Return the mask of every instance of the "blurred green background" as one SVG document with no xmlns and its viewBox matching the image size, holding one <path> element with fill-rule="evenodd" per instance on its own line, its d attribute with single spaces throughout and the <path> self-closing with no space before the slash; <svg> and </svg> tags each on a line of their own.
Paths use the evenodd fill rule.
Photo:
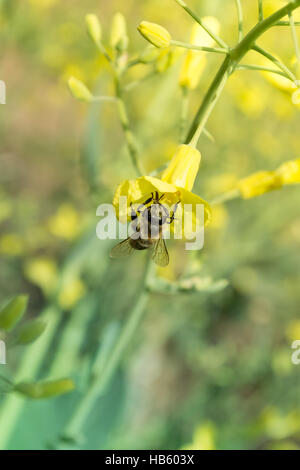
<svg viewBox="0 0 300 470">
<path fill-rule="evenodd" d="M 113 242 L 96 239 L 96 208 L 100 203 L 111 202 L 115 188 L 123 179 L 135 176 L 126 148 L 116 110 L 111 103 L 90 106 L 73 100 L 65 84 L 72 74 L 100 94 L 112 94 L 113 82 L 109 68 L 86 35 L 84 15 L 91 12 L 98 14 L 103 27 L 104 42 L 109 42 L 110 26 L 114 13 L 121 11 L 128 21 L 129 51 L 133 55 L 143 50 L 145 42 L 135 29 L 142 19 L 163 24 L 176 39 L 188 41 L 192 19 L 172 0 L 111 0 L 62 1 L 54 0 L 0 0 L 0 77 L 7 85 L 7 105 L 0 105 L 0 301 L 22 292 L 30 295 L 29 317 L 47 316 L 48 325 L 45 335 L 33 346 L 8 350 L 8 366 L 0 366 L 0 372 L 24 380 L 71 376 L 76 381 L 76 390 L 70 394 L 49 400 L 31 401 L 14 395 L 0 394 L 0 449 L 42 449 L 55 447 L 58 438 L 87 389 L 90 377 L 97 372 L 99 354 L 115 337 L 135 302 L 145 261 L 143 253 L 126 260 L 113 262 L 108 257 Z M 300 245 L 299 186 L 285 188 L 248 201 L 237 200 L 214 208 L 212 224 L 206 230 L 205 249 L 199 252 L 185 252 L 183 242 L 169 243 L 171 264 L 158 273 L 170 281 L 197 275 L 203 282 L 203 290 L 196 293 L 152 294 L 143 319 L 108 389 L 98 400 L 83 429 L 78 447 L 92 449 L 291 449 L 300 447 L 300 367 L 291 364 L 292 341 L 300 338 L 299 304 L 300 300 Z M 258 170 L 273 169 L 284 161 L 299 158 L 299 107 L 292 104 L 290 93 L 277 88 L 258 72 L 238 71 L 231 78 L 207 126 L 216 143 L 202 137 L 199 146 L 203 159 L 194 192 L 209 200 L 231 189 L 238 179 Z M 180 56 L 173 66 L 127 93 L 126 102 L 145 168 L 149 173 L 169 160 L 178 141 L 181 94 L 177 83 L 182 60 Z M 220 20 L 222 37 L 232 45 L 238 40 L 235 1 L 207 0 L 189 0 L 189 5 L 203 15 L 214 15 Z M 291 65 L 295 54 L 289 28 L 274 28 L 260 42 Z M 199 87 L 193 92 L 189 113 L 190 121 L 222 59 L 209 56 Z M 247 30 L 257 21 L 256 1 L 243 0 Z M 140 64 L 129 73 L 128 82 L 144 75 L 148 67 Z M 265 0 L 266 14 L 286 2 Z M 228 280 L 228 287 L 218 289 L 218 280 Z M 254 53 L 246 58 L 248 63 L 256 61 Z"/>
</svg>

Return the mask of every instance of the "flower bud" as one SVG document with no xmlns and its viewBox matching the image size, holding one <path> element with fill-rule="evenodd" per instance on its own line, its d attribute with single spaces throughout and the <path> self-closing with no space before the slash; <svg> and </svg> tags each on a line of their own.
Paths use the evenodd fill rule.
<svg viewBox="0 0 300 470">
<path fill-rule="evenodd" d="M 14 386 L 14 390 L 30 398 L 34 399 L 38 399 L 47 398 L 60 395 L 67 393 L 71 391 L 75 388 L 74 382 L 69 379 L 61 379 L 47 382 L 31 383 L 20 383 Z"/>
<path fill-rule="evenodd" d="M 197 175 L 201 159 L 201 155 L 199 151 L 191 146 L 182 144 L 177 149 L 169 165 L 162 175 L 162 180 L 177 187 L 183 188 L 189 191 L 191 191 L 193 187 L 195 179 Z"/>
<path fill-rule="evenodd" d="M 146 21 L 142 21 L 139 26 L 138 29 L 142 36 L 152 44 L 159 48 L 166 48 L 170 46 L 171 36 L 169 32 L 163 27 L 155 23 L 148 22 Z"/>
<path fill-rule="evenodd" d="M 20 321 L 24 314 L 27 306 L 28 300 L 28 296 L 24 295 L 20 295 L 13 298 L 0 312 L 0 329 L 7 331 L 13 329 L 16 324 Z"/>
<path fill-rule="evenodd" d="M 68 81 L 68 85 L 71 93 L 73 97 L 79 100 L 84 101 L 91 101 L 93 97 L 91 93 L 84 83 L 74 77 L 71 77 Z"/>
<path fill-rule="evenodd" d="M 258 196 L 270 191 L 280 188 L 282 186 L 282 182 L 275 172 L 271 171 L 262 171 L 253 174 L 239 181 L 238 186 L 239 189 L 243 198 L 246 199 Z"/>
<path fill-rule="evenodd" d="M 114 15 L 112 23 L 111 34 L 110 42 L 112 47 L 120 51 L 120 52 L 124 52 L 128 47 L 128 43 L 129 41 L 127 33 L 127 29 L 125 17 L 119 12 Z"/>
<path fill-rule="evenodd" d="M 276 170 L 276 174 L 280 179 L 282 183 L 283 184 L 287 184 L 300 183 L 300 159 L 295 160 L 289 161 L 283 164 Z"/>
<path fill-rule="evenodd" d="M 101 26 L 98 17 L 94 14 L 87 14 L 85 18 L 88 33 L 93 42 L 97 45 L 101 42 L 102 32 Z"/>
</svg>

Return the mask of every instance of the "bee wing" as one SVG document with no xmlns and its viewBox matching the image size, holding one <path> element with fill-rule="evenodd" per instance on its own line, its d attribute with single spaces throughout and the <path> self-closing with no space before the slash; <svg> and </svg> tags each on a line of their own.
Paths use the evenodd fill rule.
<svg viewBox="0 0 300 470">
<path fill-rule="evenodd" d="M 130 242 L 131 238 L 129 236 L 128 238 L 119 243 L 111 249 L 110 256 L 112 258 L 123 258 L 129 256 L 134 250 L 131 245 Z"/>
<path fill-rule="evenodd" d="M 157 241 L 154 246 L 152 256 L 153 261 L 159 266 L 164 267 L 166 267 L 169 263 L 169 256 L 163 236 L 157 240 Z"/>
</svg>

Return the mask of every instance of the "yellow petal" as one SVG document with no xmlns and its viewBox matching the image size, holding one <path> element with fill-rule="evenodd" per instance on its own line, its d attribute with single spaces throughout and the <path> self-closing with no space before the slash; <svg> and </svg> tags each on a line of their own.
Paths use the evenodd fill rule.
<svg viewBox="0 0 300 470">
<path fill-rule="evenodd" d="M 191 191 L 193 187 L 194 183 L 199 167 L 201 159 L 201 155 L 199 151 L 193 148 L 188 145 L 180 145 L 177 150 L 172 159 L 168 167 L 164 172 L 162 176 L 162 180 L 175 186 Z"/>
<path fill-rule="evenodd" d="M 182 234 L 183 238 L 190 239 L 192 234 L 197 230 L 205 226 L 210 222 L 212 213 L 211 208 L 207 201 L 189 191 L 182 188 L 178 188 L 180 193 L 179 198 L 180 196 L 181 205 L 175 215 L 176 219 L 174 225 L 172 224 L 171 228 L 173 232 L 177 235 Z M 202 215 L 202 211 L 200 210 L 197 211 L 197 206 L 201 205 L 205 206 L 204 207 L 204 221 Z M 191 205 L 187 208 L 184 208 L 184 205 Z M 191 211 L 187 210 L 190 206 Z"/>
<path fill-rule="evenodd" d="M 281 165 L 276 171 L 276 173 L 280 179 L 282 183 L 283 184 L 287 184 L 300 183 L 300 159 L 296 159 L 298 160 L 289 161 Z"/>
<path fill-rule="evenodd" d="M 167 197 L 166 200 L 173 202 L 176 197 L 178 190 L 175 186 L 156 178 L 149 176 L 146 176 L 135 179 L 137 180 L 126 180 L 118 186 L 113 199 L 113 204 L 116 211 L 117 218 L 124 223 L 128 220 L 130 220 L 130 203 L 144 203 L 147 198 L 151 196 L 151 193 L 157 191 L 161 194 L 171 194 L 175 195 L 171 199 Z M 122 204 L 121 196 L 128 198 L 125 205 Z"/>
<path fill-rule="evenodd" d="M 238 186 L 240 191 L 243 198 L 246 199 L 261 195 L 272 190 L 280 188 L 282 186 L 282 182 L 275 172 L 271 171 L 262 171 L 253 174 L 239 181 Z"/>
</svg>

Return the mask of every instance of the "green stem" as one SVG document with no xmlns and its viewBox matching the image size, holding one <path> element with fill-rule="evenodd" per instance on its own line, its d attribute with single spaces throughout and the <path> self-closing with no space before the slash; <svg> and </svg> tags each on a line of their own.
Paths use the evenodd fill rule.
<svg viewBox="0 0 300 470">
<path fill-rule="evenodd" d="M 238 27 L 239 37 L 239 41 L 241 41 L 244 35 L 243 32 L 243 13 L 242 9 L 241 2 L 240 0 L 235 0 L 237 9 L 238 19 Z"/>
<path fill-rule="evenodd" d="M 212 206 L 224 203 L 225 202 L 230 201 L 234 199 L 236 199 L 240 197 L 240 192 L 238 189 L 234 189 L 232 190 L 220 195 L 213 199 L 210 203 Z"/>
<path fill-rule="evenodd" d="M 114 346 L 108 360 L 105 364 L 102 370 L 99 371 L 97 376 L 89 389 L 82 399 L 80 403 L 65 430 L 64 436 L 75 439 L 80 435 L 80 432 L 95 403 L 100 396 L 104 393 L 109 382 L 116 370 L 128 345 L 131 341 L 142 318 L 149 298 L 149 293 L 147 288 L 153 267 L 149 260 L 145 272 L 143 286 L 135 305 L 129 315 L 117 341 Z"/>
<path fill-rule="evenodd" d="M 278 21 L 277 23 L 272 26 L 290 26 L 290 22 L 288 21 Z M 294 21 L 294 26 L 300 26 L 300 21 Z"/>
<path fill-rule="evenodd" d="M 281 70 L 271 68 L 258 65 L 242 64 L 243 65 L 238 65 L 236 68 L 236 70 L 245 70 L 262 71 L 269 72 L 280 75 L 290 80 L 294 83 L 294 82 L 286 73 Z"/>
<path fill-rule="evenodd" d="M 228 47 L 226 43 L 217 35 L 209 28 L 205 25 L 200 17 L 188 7 L 186 3 L 182 0 L 174 0 L 196 21 L 214 40 L 214 41 L 222 47 L 228 49 Z"/>
<path fill-rule="evenodd" d="M 260 22 L 253 28 L 248 33 L 230 52 L 223 62 L 206 94 L 202 103 L 192 123 L 185 142 L 186 144 L 190 143 L 194 146 L 197 145 L 198 140 L 217 101 L 232 70 L 234 70 L 246 53 L 254 47 L 257 39 L 266 31 L 281 19 L 300 6 L 300 0 L 294 0 L 286 5 L 270 16 Z M 284 72 L 288 74 L 294 82 L 295 78 L 291 72 L 284 66 Z M 279 66 L 278 61 L 275 65 Z"/>
<path fill-rule="evenodd" d="M 256 45 L 255 45 L 251 48 L 271 61 L 288 76 L 288 78 L 294 82 L 297 80 L 294 74 L 290 71 L 288 67 L 287 67 L 277 58 L 260 47 Z"/>
<path fill-rule="evenodd" d="M 263 0 L 258 0 L 258 4 L 259 20 L 260 22 L 264 20 L 263 7 Z"/>
<path fill-rule="evenodd" d="M 191 50 L 209 52 L 225 54 L 228 54 L 228 48 L 217 48 L 201 46 L 191 44 L 180 41 L 174 40 L 170 40 L 170 45 L 177 47 L 179 47 Z"/>
<path fill-rule="evenodd" d="M 230 70 L 232 66 L 231 57 L 227 55 L 221 66 L 206 95 L 195 117 L 190 130 L 186 139 L 185 143 L 195 147 L 211 113 L 221 93 L 230 74 Z"/>
<path fill-rule="evenodd" d="M 293 42 L 296 56 L 298 64 L 298 67 L 300 64 L 300 55 L 299 44 L 294 20 L 293 15 L 290 11 L 289 15 L 289 19 L 292 35 Z"/>
<path fill-rule="evenodd" d="M 128 115 L 125 103 L 123 98 L 122 91 L 122 87 L 118 76 L 116 76 L 116 92 L 117 102 L 120 120 L 124 133 L 126 141 L 128 151 L 132 161 L 134 167 L 138 176 L 144 175 L 144 169 L 140 163 L 139 158 L 138 151 L 134 135 L 131 129 Z"/>
</svg>

